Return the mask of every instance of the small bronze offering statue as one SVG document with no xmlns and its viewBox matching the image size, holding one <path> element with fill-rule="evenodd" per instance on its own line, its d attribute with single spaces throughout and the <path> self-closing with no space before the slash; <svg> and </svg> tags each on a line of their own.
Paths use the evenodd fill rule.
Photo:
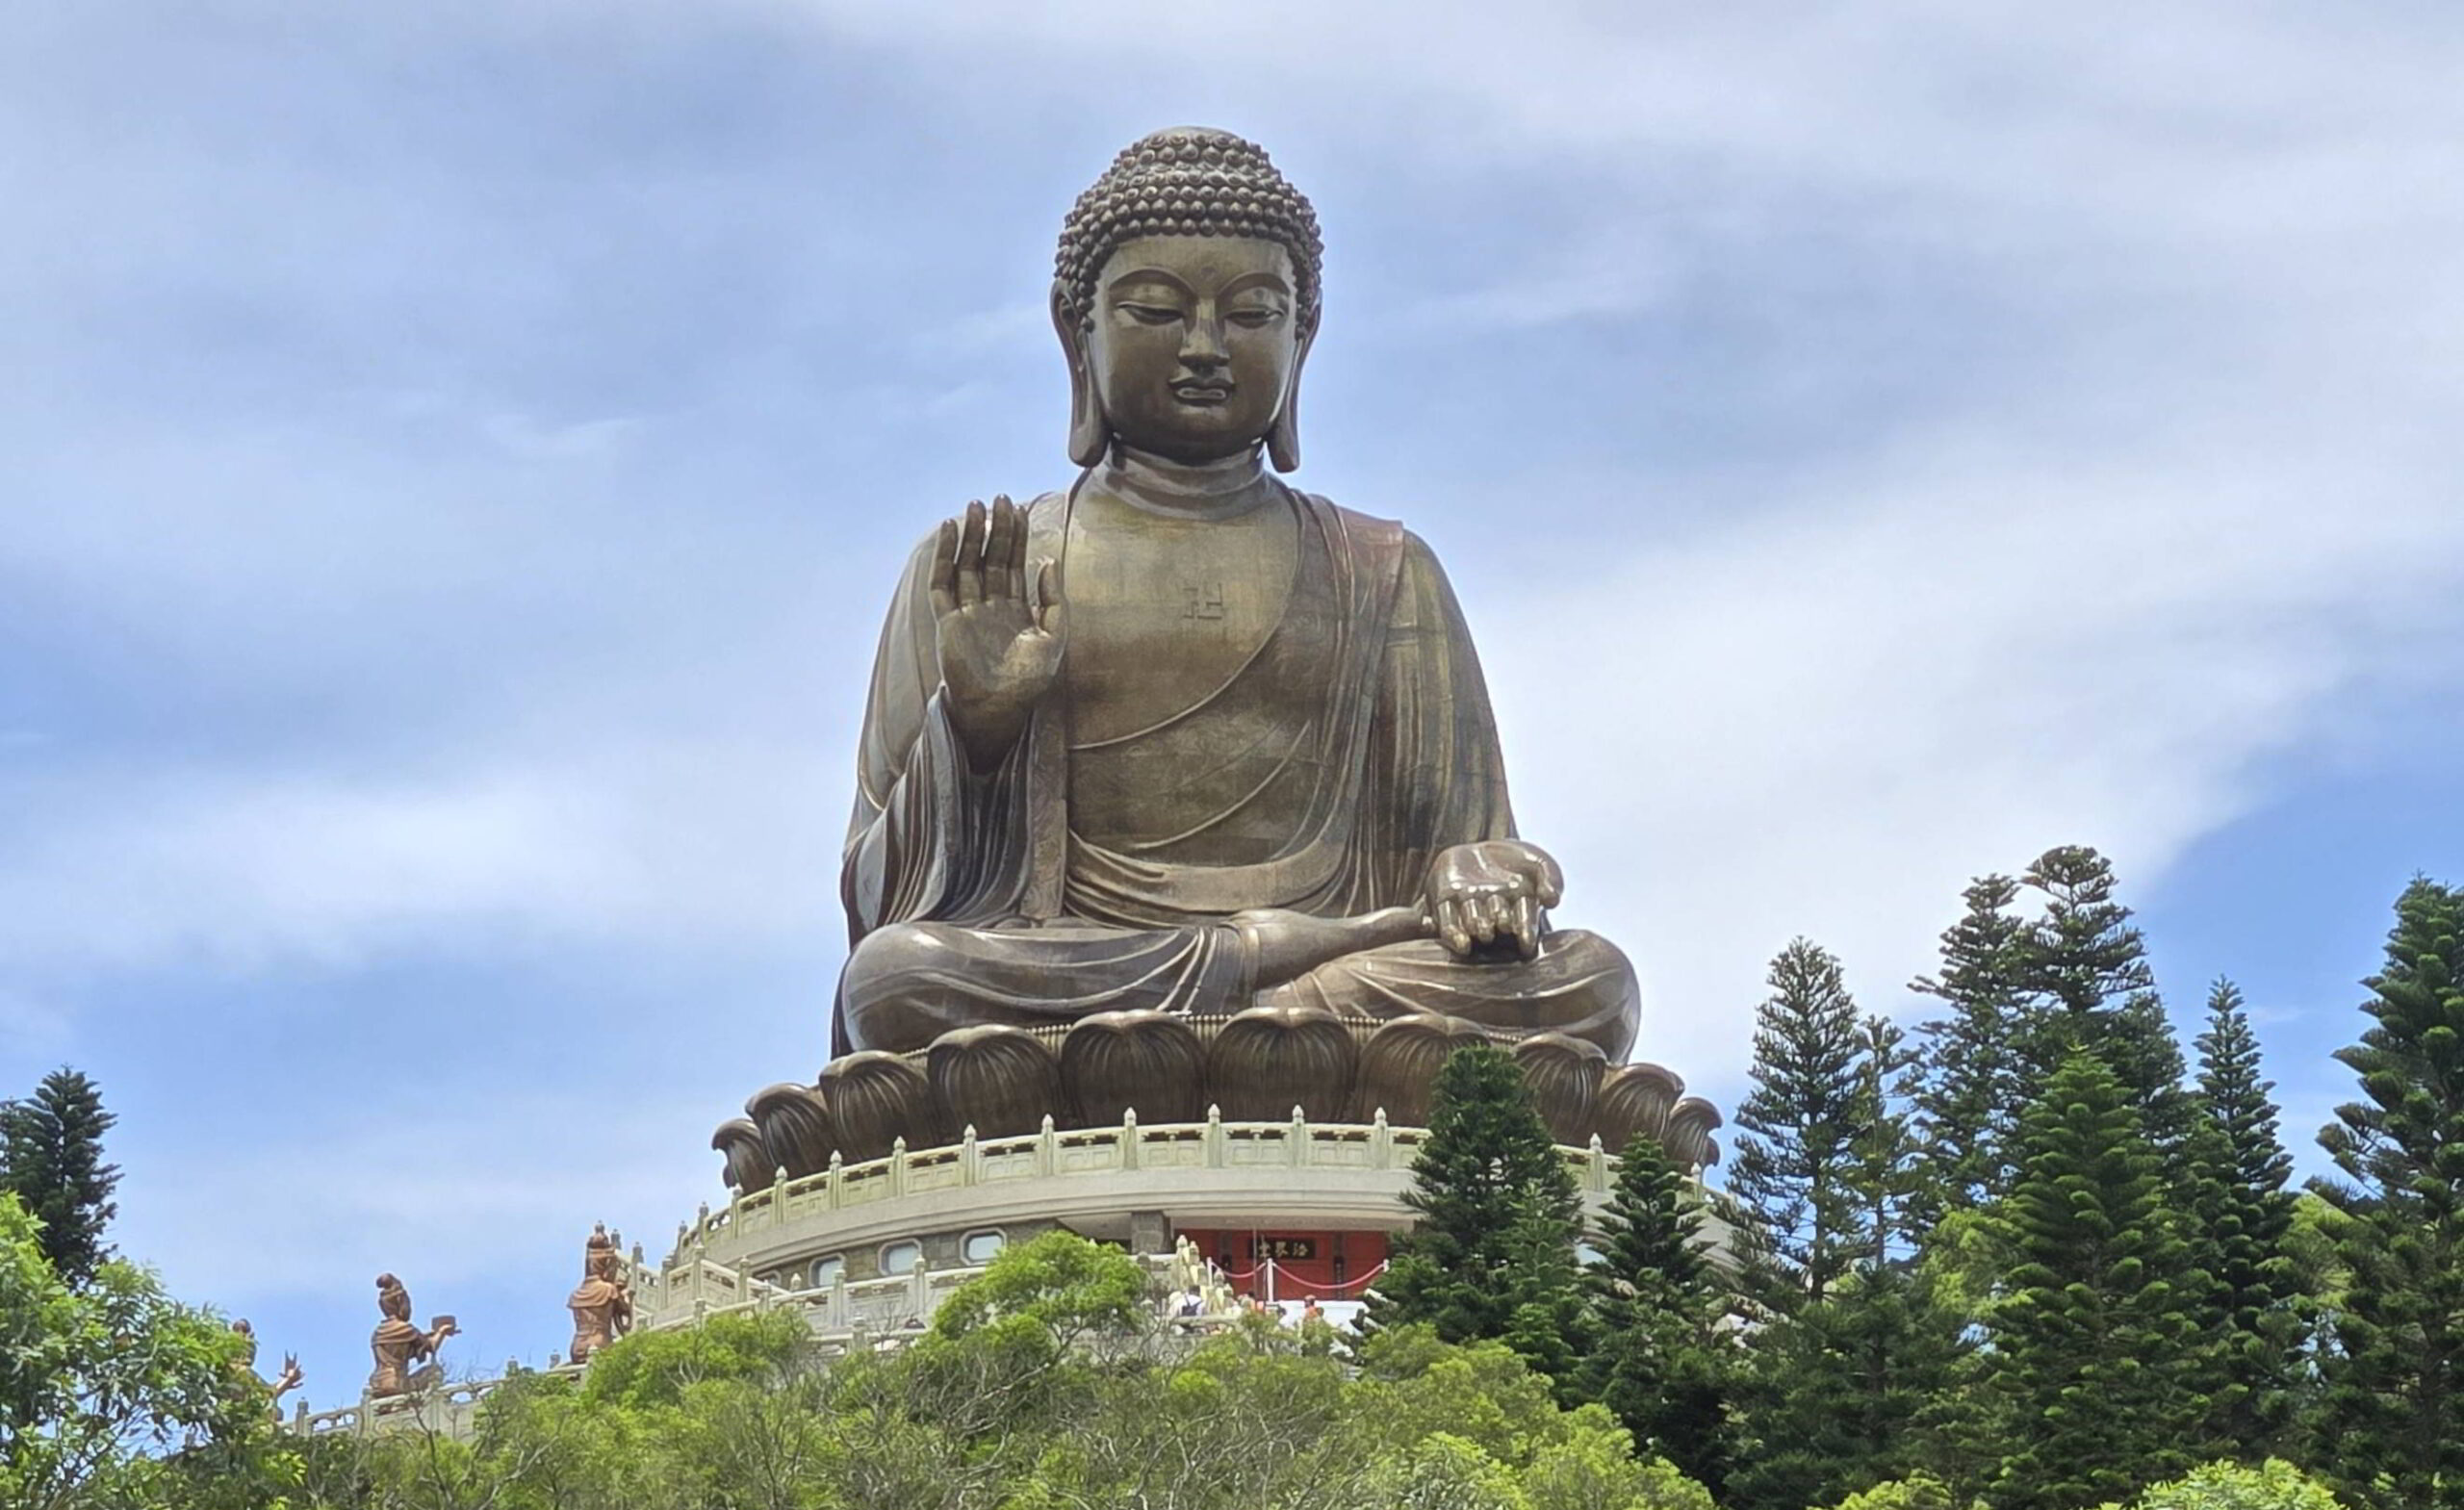
<svg viewBox="0 0 2464 1510">
<path fill-rule="evenodd" d="M 295 1354 L 286 1354 L 279 1374 L 270 1385 L 273 1399 L 277 1401 L 286 1394 L 304 1383 L 304 1375 Z M 253 1375 L 259 1346 L 251 1323 L 244 1318 L 231 1322 L 231 1330 L 244 1339 L 244 1349 L 239 1360 L 239 1367 Z"/>
<path fill-rule="evenodd" d="M 383 1318 L 371 1339 L 375 1367 L 368 1383 L 369 1397 L 382 1399 L 407 1395 L 431 1385 L 438 1370 L 432 1366 L 413 1371 L 413 1366 L 434 1358 L 442 1342 L 459 1330 L 452 1316 L 439 1316 L 424 1332 L 413 1323 L 411 1298 L 403 1286 L 391 1272 L 377 1276 L 378 1304 Z"/>
<path fill-rule="evenodd" d="M 578 1365 L 630 1329 L 633 1316 L 632 1302 L 616 1245 L 603 1225 L 598 1225 L 586 1242 L 583 1280 L 567 1301 L 575 1322 L 569 1361 Z"/>
</svg>

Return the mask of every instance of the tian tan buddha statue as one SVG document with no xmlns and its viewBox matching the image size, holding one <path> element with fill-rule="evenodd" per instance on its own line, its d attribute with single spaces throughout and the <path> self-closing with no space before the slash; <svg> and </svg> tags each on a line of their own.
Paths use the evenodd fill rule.
<svg viewBox="0 0 2464 1510">
<path fill-rule="evenodd" d="M 1077 201 L 1063 226 L 1050 311 L 1069 376 L 1071 484 L 1020 504 L 997 496 L 927 532 L 895 588 L 874 665 L 841 881 L 852 949 L 837 989 L 832 1062 L 818 1087 L 774 1086 L 716 1138 L 739 1186 L 934 1138 L 1031 1130 L 1037 1123 L 1226 1116 L 1418 1117 L 1443 1057 L 1471 1036 L 1513 1045 L 1561 1137 L 1668 1135 L 1681 1088 L 1665 1070 L 1623 1063 L 1637 1033 L 1636 977 L 1607 939 L 1548 923 L 1566 887 L 1555 860 L 1516 832 L 1490 704 L 1467 624 L 1434 554 L 1417 535 L 1285 483 L 1300 461 L 1300 378 L 1321 320 L 1321 241 L 1314 209 L 1254 144 L 1221 131 L 1180 127 L 1137 141 Z"/>
</svg>

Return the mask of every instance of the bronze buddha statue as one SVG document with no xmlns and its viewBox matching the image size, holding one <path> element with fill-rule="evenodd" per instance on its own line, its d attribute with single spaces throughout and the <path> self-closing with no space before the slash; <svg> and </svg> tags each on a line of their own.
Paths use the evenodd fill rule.
<svg viewBox="0 0 2464 1510">
<path fill-rule="evenodd" d="M 1495 722 L 1467 624 L 1433 552 L 1400 525 L 1348 510 L 1281 480 L 1299 464 L 1298 394 L 1321 312 L 1321 242 L 1314 211 L 1255 145 L 1222 131 L 1176 127 L 1137 141 L 1078 200 L 1063 226 L 1050 309 L 1069 374 L 1071 485 L 1025 502 L 972 503 L 919 543 L 891 600 L 871 679 L 841 883 L 852 948 L 837 987 L 831 1060 L 817 1087 L 773 1086 L 713 1138 L 739 1187 L 925 1139 L 1139 1114 L 1147 1123 L 1204 1115 L 1416 1116 L 1437 1064 L 1468 1035 L 1514 1046 L 1561 1137 L 1664 1135 L 1681 1087 L 1655 1065 L 1625 1066 L 1639 1018 L 1635 972 L 1601 936 L 1548 925 L 1565 885 L 1555 861 L 1515 832 Z"/>
<path fill-rule="evenodd" d="M 1071 380 L 1073 486 L 1024 504 L 972 504 L 917 547 L 891 606 L 872 681 L 842 882 L 853 948 L 838 992 L 835 1049 L 921 1050 L 942 1032 L 978 1023 L 1045 1026 L 1122 1008 L 1213 1016 L 1287 1002 L 1367 1019 L 1433 1011 L 1509 1035 L 1564 1032 L 1622 1061 L 1633 1039 L 1638 1007 L 1632 969 L 1605 939 L 1546 926 L 1563 884 L 1554 861 L 1515 835 L 1495 726 L 1469 630 L 1434 554 L 1401 525 L 1351 512 L 1279 480 L 1298 464 L 1298 385 L 1320 313 L 1320 241 L 1313 210 L 1253 144 L 1220 132 L 1178 128 L 1135 143 L 1079 201 L 1065 225 L 1051 304 Z"/>
</svg>

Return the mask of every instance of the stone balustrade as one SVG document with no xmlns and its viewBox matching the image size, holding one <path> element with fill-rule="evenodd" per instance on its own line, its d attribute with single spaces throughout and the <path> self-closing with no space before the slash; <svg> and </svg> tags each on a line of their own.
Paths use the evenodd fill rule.
<svg viewBox="0 0 2464 1510">
<path fill-rule="evenodd" d="M 1312 1123 L 1297 1110 L 1282 1121 L 1228 1121 L 1213 1111 L 1204 1122 L 1142 1126 L 1132 1112 L 1117 1126 L 1060 1131 L 1048 1115 L 1038 1134 L 980 1140 L 970 1128 L 957 1143 L 918 1151 L 898 1144 L 884 1158 L 847 1164 L 834 1155 L 828 1169 L 798 1179 L 782 1177 L 765 1190 L 737 1195 L 718 1211 L 705 1206 L 694 1222 L 680 1228 L 670 1270 L 715 1245 L 739 1246 L 762 1233 L 825 1215 L 930 1192 L 991 1187 L 1017 1180 L 1122 1175 L 1137 1172 L 1291 1169 L 1335 1172 L 1407 1173 L 1424 1130 L 1388 1125 L 1382 1113 L 1368 1123 Z M 1560 1148 L 1586 1197 L 1604 1197 L 1614 1174 L 1615 1161 L 1595 1137 L 1587 1149 Z"/>
</svg>

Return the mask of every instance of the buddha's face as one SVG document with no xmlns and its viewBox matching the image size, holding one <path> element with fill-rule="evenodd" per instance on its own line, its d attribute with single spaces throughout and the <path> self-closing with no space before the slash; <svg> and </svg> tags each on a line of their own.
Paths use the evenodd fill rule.
<svg viewBox="0 0 2464 1510">
<path fill-rule="evenodd" d="M 1187 463 L 1216 460 L 1254 447 L 1267 435 L 1287 397 L 1300 353 L 1293 266 L 1288 249 L 1272 240 L 1184 235 L 1139 238 L 1112 252 L 1099 276 L 1086 359 L 1113 436 L 1130 447 Z"/>
</svg>

